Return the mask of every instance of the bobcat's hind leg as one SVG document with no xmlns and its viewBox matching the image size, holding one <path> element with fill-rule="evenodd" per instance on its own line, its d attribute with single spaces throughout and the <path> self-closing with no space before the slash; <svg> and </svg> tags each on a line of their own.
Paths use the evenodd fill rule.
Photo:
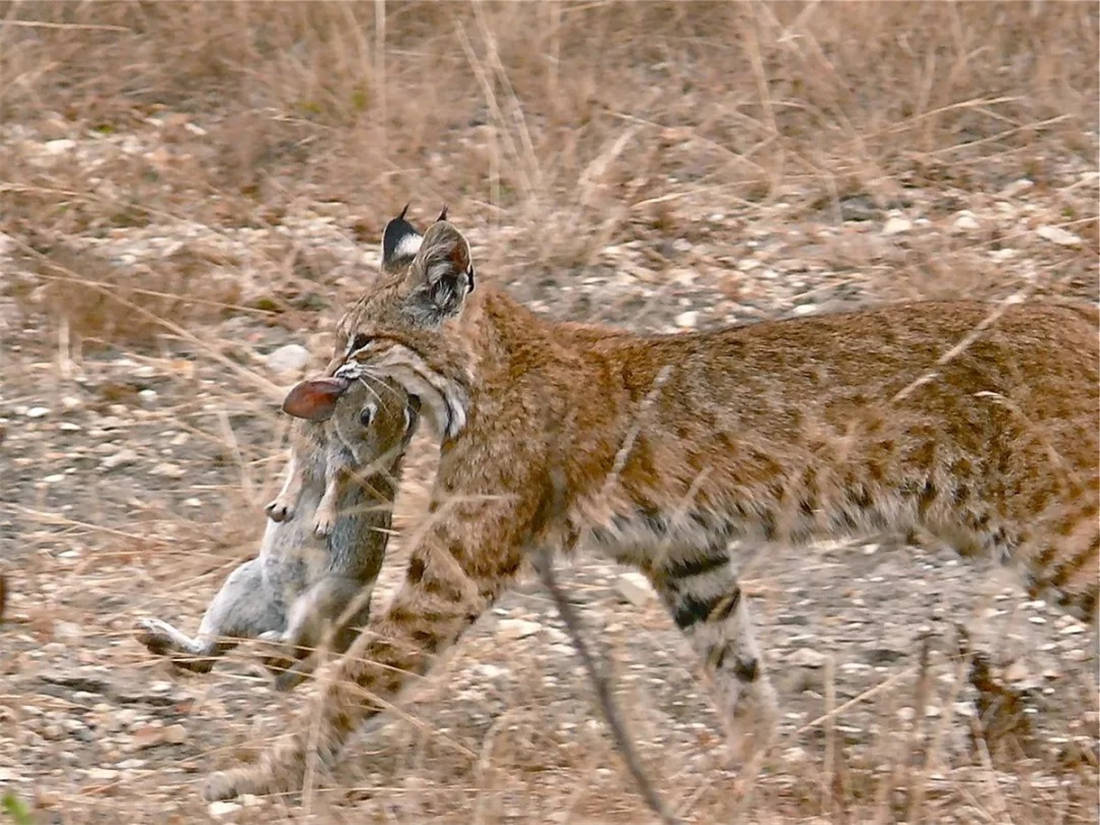
<svg viewBox="0 0 1100 825">
<path fill-rule="evenodd" d="M 676 548 L 665 556 L 659 565 L 646 573 L 679 628 L 687 637 L 702 660 L 703 666 L 712 683 L 721 716 L 725 720 L 732 745 L 744 760 L 765 746 L 773 736 L 777 715 L 776 695 L 763 664 L 747 604 L 730 563 L 726 542 L 721 540 L 703 548 Z"/>
</svg>

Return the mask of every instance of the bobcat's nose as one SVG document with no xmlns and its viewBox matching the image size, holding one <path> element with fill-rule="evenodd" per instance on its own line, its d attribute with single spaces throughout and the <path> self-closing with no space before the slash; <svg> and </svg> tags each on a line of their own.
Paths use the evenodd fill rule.
<svg viewBox="0 0 1100 825">
<path fill-rule="evenodd" d="M 363 366 L 355 362 L 346 362 L 338 368 L 333 375 L 335 378 L 344 379 L 348 381 L 355 381 L 363 377 L 365 373 Z"/>
</svg>

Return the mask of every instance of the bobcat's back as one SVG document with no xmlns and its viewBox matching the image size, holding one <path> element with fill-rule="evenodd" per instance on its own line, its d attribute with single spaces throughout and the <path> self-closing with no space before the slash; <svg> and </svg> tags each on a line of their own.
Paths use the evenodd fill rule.
<svg viewBox="0 0 1100 825">
<path fill-rule="evenodd" d="M 1092 618 L 1096 607 L 1098 531 L 1098 377 L 1097 312 L 1087 308 L 1037 304 L 1001 306 L 966 302 L 927 302 L 868 311 L 758 324 L 709 333 L 639 338 L 578 329 L 572 349 L 591 365 L 592 381 L 558 375 L 552 386 L 569 388 L 569 407 L 585 426 L 555 437 L 569 441 L 568 464 L 575 496 L 573 525 L 610 524 L 595 533 L 601 543 L 619 543 L 629 531 L 666 545 L 669 533 L 689 533 L 701 524 L 772 541 L 794 541 L 866 530 L 929 528 L 964 552 L 985 551 L 1024 563 L 1033 593 L 1052 588 L 1056 599 L 1074 613 Z M 606 481 L 614 450 L 633 432 L 633 445 L 613 485 Z M 651 409 L 639 414 L 639 401 L 652 391 Z"/>
</svg>

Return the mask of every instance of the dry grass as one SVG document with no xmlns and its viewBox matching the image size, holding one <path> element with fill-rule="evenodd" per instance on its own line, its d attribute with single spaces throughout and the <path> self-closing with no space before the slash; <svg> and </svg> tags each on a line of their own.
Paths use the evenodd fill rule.
<svg viewBox="0 0 1100 825">
<path fill-rule="evenodd" d="M 295 339 L 323 359 L 328 327 L 371 275 L 371 256 L 384 219 L 410 199 L 423 217 L 444 202 L 479 245 L 480 272 L 550 313 L 664 329 L 687 307 L 708 321 L 783 313 L 798 304 L 945 296 L 1003 297 L 1016 291 L 1097 300 L 1098 7 L 1084 3 L 595 3 L 0 3 L 0 435 L 12 449 L 15 497 L 0 503 L 0 563 L 8 566 L 9 608 L 36 646 L 55 640 L 55 622 L 90 623 L 93 655 L 144 674 L 161 672 L 125 637 L 131 614 L 155 608 L 195 617 L 207 593 L 256 542 L 259 506 L 275 486 L 278 385 L 258 353 Z M 941 748 L 944 730 L 917 726 L 900 738 L 885 725 L 867 753 L 855 759 L 824 718 L 799 765 L 775 751 L 754 778 L 649 745 L 642 758 L 675 788 L 668 801 L 686 821 L 1095 822 L 1095 752 L 1001 760 L 1013 747 Z M 606 737 L 584 726 L 592 705 L 578 708 L 574 733 L 551 731 L 539 659 L 512 652 L 532 672 L 483 728 L 455 726 L 454 741 L 427 717 L 383 745 L 385 767 L 349 778 L 370 791 L 318 794 L 315 808 L 262 809 L 287 821 L 469 821 L 635 822 L 644 815 Z M 139 821 L 173 793 L 168 760 L 141 769 L 142 782 L 83 792 L 41 769 L 43 821 Z M 251 706 L 202 717 L 235 675 L 226 671 L 199 703 L 193 728 L 217 727 L 182 764 L 203 767 L 242 737 Z M 932 684 L 919 666 L 861 700 L 882 721 L 962 684 Z M 23 738 L 31 720 L 12 709 L 34 697 L 0 688 L 0 737 L 63 751 L 68 743 Z M 407 471 L 406 512 L 423 496 L 431 461 L 424 456 Z M 644 695 L 628 709 L 644 741 L 652 721 Z M 129 446 L 139 455 L 108 476 L 99 461 Z M 56 434 L 66 409 L 85 429 L 77 442 Z M 891 214 L 913 220 L 913 230 L 894 237 L 880 232 Z M 1063 228 L 1079 240 L 1064 246 L 1038 236 L 1039 226 Z M 972 211 L 977 228 L 952 229 L 960 210 Z M 52 411 L 39 422 L 15 411 L 40 404 Z M 173 815 L 190 822 L 202 812 L 192 800 Z M 42 480 L 69 467 L 79 482 Z M 32 664 L 21 655 L 3 679 Z M 942 673 L 968 673 L 956 659 Z"/>
</svg>

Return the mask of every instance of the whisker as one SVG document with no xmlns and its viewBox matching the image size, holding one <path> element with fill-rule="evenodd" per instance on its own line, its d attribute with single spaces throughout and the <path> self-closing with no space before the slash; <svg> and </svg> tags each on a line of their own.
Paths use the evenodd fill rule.
<svg viewBox="0 0 1100 825">
<path fill-rule="evenodd" d="M 380 405 L 384 402 L 378 393 L 370 384 L 367 380 L 365 375 L 361 375 L 357 379 L 359 383 L 363 385 L 366 389 Z"/>
</svg>

